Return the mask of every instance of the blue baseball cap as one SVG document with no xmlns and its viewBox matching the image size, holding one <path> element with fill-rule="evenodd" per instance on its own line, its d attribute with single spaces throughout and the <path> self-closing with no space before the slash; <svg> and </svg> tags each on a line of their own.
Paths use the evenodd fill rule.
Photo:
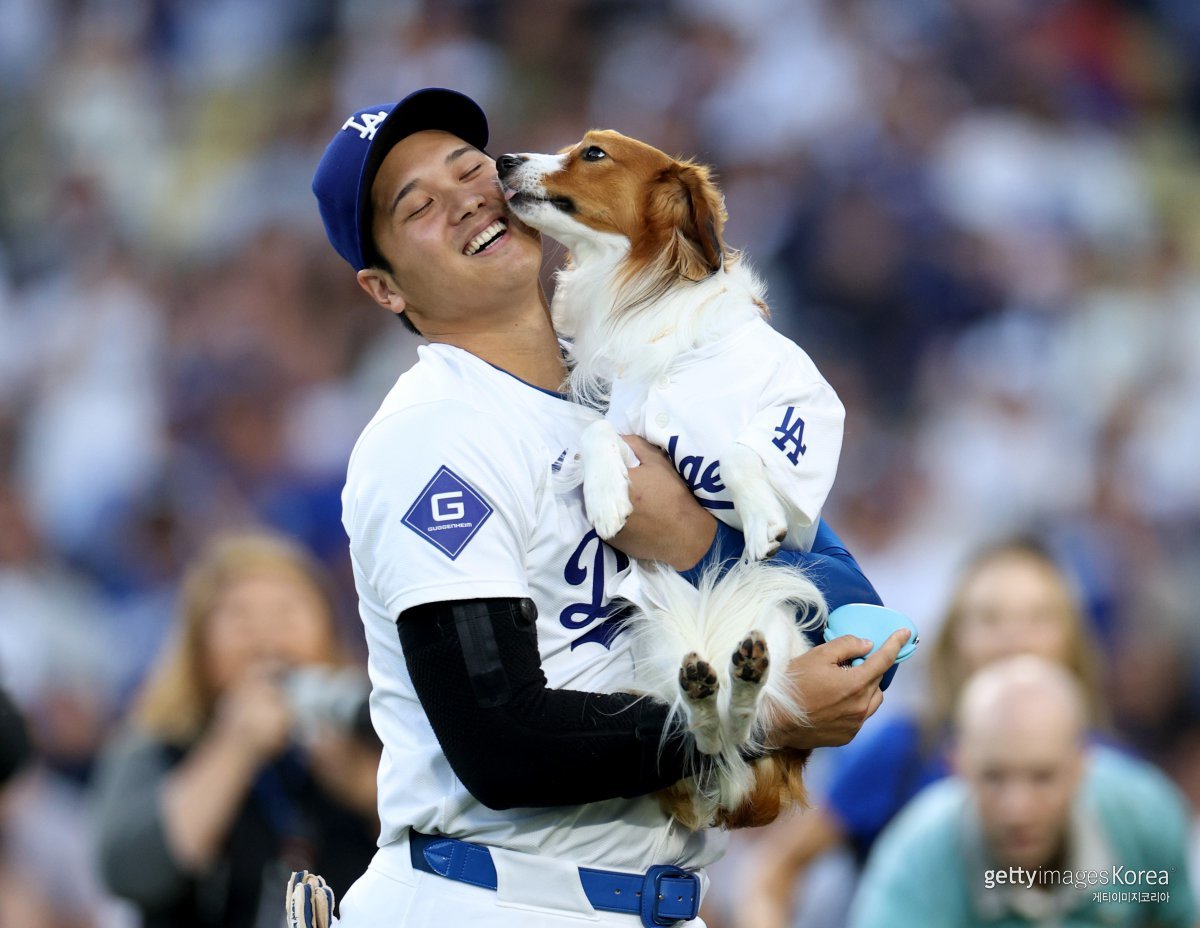
<svg viewBox="0 0 1200 928">
<path fill-rule="evenodd" d="M 485 148 L 489 135 L 486 117 L 479 105 L 462 93 L 444 88 L 425 88 L 409 95 L 400 101 L 360 109 L 347 119 L 328 145 L 315 173 L 312 186 L 329 241 L 337 252 L 358 271 L 368 266 L 367 245 L 371 240 L 371 187 L 379 168 L 389 151 L 405 137 L 423 130 L 440 130 L 452 133 L 480 150 Z"/>
</svg>

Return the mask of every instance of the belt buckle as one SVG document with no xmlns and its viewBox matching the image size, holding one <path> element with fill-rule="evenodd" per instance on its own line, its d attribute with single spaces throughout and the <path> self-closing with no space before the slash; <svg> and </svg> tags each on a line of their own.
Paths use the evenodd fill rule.
<svg viewBox="0 0 1200 928">
<path fill-rule="evenodd" d="M 643 924 L 647 928 L 668 928 L 682 921 L 690 921 L 698 916 L 700 904 L 700 880 L 695 874 L 670 865 L 655 865 L 648 869 L 643 880 L 640 913 Z M 680 914 L 667 916 L 660 913 L 660 903 L 666 901 L 663 885 L 664 879 L 685 879 L 691 884 L 690 899 L 686 901 L 687 909 L 680 908 Z M 673 900 L 678 907 L 684 904 L 685 900 Z"/>
</svg>

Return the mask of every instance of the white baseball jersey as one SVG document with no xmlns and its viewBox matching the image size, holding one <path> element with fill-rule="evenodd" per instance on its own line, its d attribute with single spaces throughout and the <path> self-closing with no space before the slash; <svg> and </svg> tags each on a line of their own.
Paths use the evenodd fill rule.
<svg viewBox="0 0 1200 928">
<path fill-rule="evenodd" d="M 787 537 L 786 548 L 809 549 L 820 515 L 835 478 L 843 435 L 844 407 L 806 352 L 760 318 L 740 325 L 715 342 L 677 356 L 666 373 L 650 384 L 617 376 L 613 384 L 608 417 L 620 433 L 635 432 L 664 449 L 701 504 L 737 530 L 743 527 L 720 475 L 720 456 L 736 441 L 752 448 L 763 461 L 773 486 L 793 511 L 789 522 L 806 527 L 802 538 Z"/>
<path fill-rule="evenodd" d="M 400 378 L 362 434 L 352 454 L 343 500 L 344 518 L 369 651 L 372 721 L 384 745 L 379 777 L 380 845 L 395 841 L 407 827 L 593 866 L 636 871 L 661 862 L 699 868 L 720 856 L 724 837 L 714 831 L 691 833 L 669 821 L 653 798 L 616 799 L 572 807 L 493 811 L 476 801 L 454 774 L 419 703 L 405 665 L 395 621 L 405 609 L 428 602 L 493 597 L 530 597 L 538 607 L 537 634 L 543 669 L 551 687 L 600 692 L 620 691 L 633 677 L 628 641 L 604 615 L 613 589 L 632 568 L 628 558 L 601 542 L 584 516 L 581 491 L 559 473 L 573 465 L 580 434 L 597 414 L 517 379 L 465 351 L 442 344 L 421 347 L 417 364 Z"/>
</svg>

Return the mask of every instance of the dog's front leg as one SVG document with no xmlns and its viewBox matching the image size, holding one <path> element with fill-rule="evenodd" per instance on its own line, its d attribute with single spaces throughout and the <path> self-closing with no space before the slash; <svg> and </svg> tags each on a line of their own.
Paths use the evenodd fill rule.
<svg viewBox="0 0 1200 928">
<path fill-rule="evenodd" d="M 583 486 L 586 515 L 602 539 L 609 540 L 620 531 L 632 511 L 629 489 L 630 485 L 628 470 L 639 463 L 635 454 L 609 421 L 602 419 L 592 424 L 584 431 L 581 441 L 583 460 Z"/>
<path fill-rule="evenodd" d="M 735 510 L 741 520 L 745 543 L 745 555 L 750 560 L 761 560 L 777 553 L 787 532 L 787 513 L 769 480 L 762 460 L 754 450 L 746 445 L 734 442 L 721 459 L 721 475 L 731 495 Z"/>
</svg>

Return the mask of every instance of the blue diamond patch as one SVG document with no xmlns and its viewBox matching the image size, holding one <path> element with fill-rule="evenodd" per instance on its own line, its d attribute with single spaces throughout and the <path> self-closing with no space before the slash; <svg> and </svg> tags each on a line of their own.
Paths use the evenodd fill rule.
<svg viewBox="0 0 1200 928">
<path fill-rule="evenodd" d="M 454 560 L 462 551 L 493 511 L 484 498 L 468 484 L 443 465 L 425 487 L 401 521 L 410 528 Z"/>
</svg>

